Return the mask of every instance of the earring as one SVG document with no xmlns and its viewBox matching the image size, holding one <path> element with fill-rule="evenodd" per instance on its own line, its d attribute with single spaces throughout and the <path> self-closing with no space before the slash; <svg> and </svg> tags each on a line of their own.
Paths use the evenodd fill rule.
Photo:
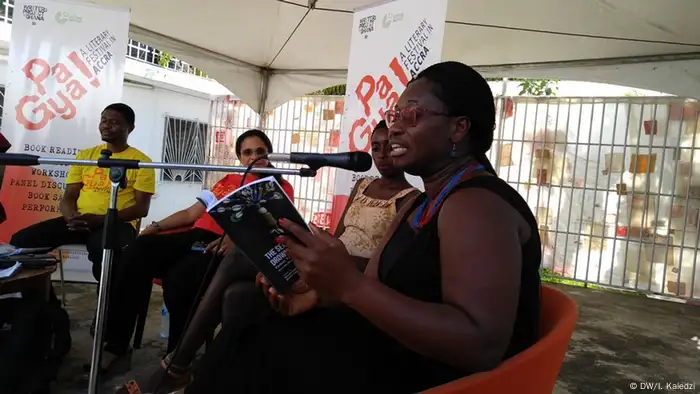
<svg viewBox="0 0 700 394">
<path fill-rule="evenodd" d="M 451 158 L 457 157 L 456 144 L 457 143 L 453 143 L 453 147 L 451 152 L 450 153 L 450 157 L 453 157 Z"/>
</svg>

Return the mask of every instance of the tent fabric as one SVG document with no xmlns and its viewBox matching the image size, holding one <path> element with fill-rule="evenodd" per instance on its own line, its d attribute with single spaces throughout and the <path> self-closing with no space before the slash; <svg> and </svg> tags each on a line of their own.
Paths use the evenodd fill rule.
<svg viewBox="0 0 700 394">
<path fill-rule="evenodd" d="M 491 76 L 508 77 L 533 77 L 582 80 L 632 85 L 679 95 L 700 97 L 700 0 L 537 0 L 523 1 L 501 0 L 449 0 L 442 59 L 462 61 Z M 93 0 L 94 3 L 131 8 L 131 37 L 163 50 L 204 70 L 255 109 L 263 108 L 270 110 L 294 97 L 328 86 L 345 82 L 354 10 L 378 2 L 374 0 L 212 0 L 198 2 L 175 0 Z"/>
</svg>

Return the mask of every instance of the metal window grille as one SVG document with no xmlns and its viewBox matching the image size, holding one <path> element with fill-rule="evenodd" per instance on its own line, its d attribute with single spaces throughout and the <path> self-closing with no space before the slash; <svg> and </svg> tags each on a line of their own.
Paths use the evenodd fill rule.
<svg viewBox="0 0 700 394">
<path fill-rule="evenodd" d="M 206 74 L 192 65 L 174 57 L 169 57 L 166 66 L 161 65 L 161 61 L 165 55 L 162 51 L 143 43 L 130 39 L 129 39 L 127 47 L 127 57 L 176 71 L 187 73 L 207 78 Z"/>
<path fill-rule="evenodd" d="M 163 162 L 168 163 L 197 164 L 205 163 L 206 161 L 208 134 L 209 124 L 166 116 L 163 149 Z M 200 183 L 204 182 L 204 173 L 200 170 L 187 170 L 165 169 L 161 171 L 161 179 L 165 181 L 187 182 Z"/>
<path fill-rule="evenodd" d="M 537 217 L 543 246 L 543 266 L 547 273 L 591 283 L 684 298 L 700 298 L 700 276 L 697 269 L 697 247 L 700 236 L 698 229 L 700 209 L 700 129 L 698 118 L 700 107 L 696 101 L 666 97 L 578 98 L 541 98 L 507 97 L 498 99 L 501 116 L 490 157 L 500 176 L 515 188 L 526 200 Z"/>
<path fill-rule="evenodd" d="M 11 24 L 12 22 L 14 7 L 14 0 L 3 0 L 2 5 L 0 8 L 0 22 Z"/>
<path fill-rule="evenodd" d="M 340 128 L 344 104 L 344 96 L 305 96 L 288 102 L 267 113 L 264 129 L 272 141 L 273 149 L 276 153 L 288 153 L 295 151 L 322 153 L 332 153 L 337 152 L 340 134 Z M 210 162 L 223 165 L 240 165 L 236 157 L 235 146 L 235 139 L 248 129 L 258 127 L 260 118 L 251 108 L 240 101 L 227 96 L 216 100 L 212 104 L 212 114 L 211 125 L 213 133 L 210 149 Z M 295 206 L 306 220 L 322 227 L 329 227 L 333 190 L 335 179 L 335 170 L 331 168 L 322 168 L 314 178 L 286 177 L 287 181 L 291 183 L 295 191 Z M 219 173 L 208 173 L 206 185 L 210 187 L 225 174 Z M 296 164 L 284 163 L 272 163 L 279 168 L 299 168 Z"/>
</svg>

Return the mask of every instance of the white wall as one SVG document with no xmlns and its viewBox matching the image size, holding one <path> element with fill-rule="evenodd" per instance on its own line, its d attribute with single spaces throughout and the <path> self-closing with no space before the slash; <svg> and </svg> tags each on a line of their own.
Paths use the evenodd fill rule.
<svg viewBox="0 0 700 394">
<path fill-rule="evenodd" d="M 162 157 L 166 115 L 189 120 L 194 120 L 208 123 L 210 107 L 210 100 L 200 95 L 180 93 L 156 87 L 143 86 L 125 82 L 123 98 L 123 102 L 131 106 L 136 113 L 136 127 L 130 138 L 130 144 L 144 152 L 155 162 L 162 162 Z M 149 216 L 141 222 L 144 226 L 154 220 L 158 220 L 180 209 L 185 208 L 194 202 L 202 187 L 201 183 L 188 183 L 164 181 L 160 181 L 160 170 L 157 170 L 157 178 L 156 193 L 150 207 Z"/>
</svg>

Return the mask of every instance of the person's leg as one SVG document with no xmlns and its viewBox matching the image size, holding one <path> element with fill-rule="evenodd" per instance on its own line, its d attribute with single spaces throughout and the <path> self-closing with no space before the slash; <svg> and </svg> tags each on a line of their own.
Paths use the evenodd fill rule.
<svg viewBox="0 0 700 394">
<path fill-rule="evenodd" d="M 256 321 L 273 312 L 266 297 L 260 297 L 261 290 L 256 286 L 255 281 L 237 281 L 228 286 L 224 294 L 222 309 L 222 324 L 225 326 L 231 326 L 238 327 L 239 331 L 246 325 L 249 320 Z"/>
<path fill-rule="evenodd" d="M 387 364 L 383 362 L 382 348 L 373 353 L 374 338 L 366 335 L 365 330 L 378 331 L 358 314 L 346 308 L 320 308 L 298 316 L 288 317 L 272 312 L 264 318 L 242 328 L 225 324 L 212 345 L 198 363 L 193 374 L 194 378 L 185 390 L 184 394 L 218 394 L 242 392 L 256 394 L 281 392 L 290 393 L 320 394 L 329 392 L 329 386 L 333 393 L 402 392 L 418 392 L 393 390 L 384 386 L 374 378 L 383 374 Z M 379 390 L 373 390 L 373 383 L 378 383 Z M 265 298 L 261 292 L 256 292 L 260 298 Z"/>
<path fill-rule="evenodd" d="M 116 277 L 115 284 L 110 290 L 108 306 L 107 326 L 105 334 L 105 351 L 118 355 L 124 354 L 128 350 L 135 324 L 137 314 L 144 299 L 144 295 L 151 293 L 153 277 L 161 277 L 171 264 L 189 253 L 197 232 L 193 230 L 174 234 L 139 236 L 123 250 L 115 267 L 114 273 Z"/>
<path fill-rule="evenodd" d="M 102 261 L 104 249 L 103 240 L 103 228 L 91 231 L 86 243 L 86 247 L 88 254 L 88 258 L 92 263 L 92 273 L 96 281 L 100 282 Z M 117 243 L 117 247 L 113 255 L 113 264 L 118 261 L 124 247 L 132 242 L 135 238 L 137 234 L 133 226 L 128 223 L 117 223 L 115 230 L 115 234 Z M 110 281 L 114 284 L 114 279 Z M 114 271 L 114 267 L 111 269 Z"/>
<path fill-rule="evenodd" d="M 174 365 L 184 367 L 189 366 L 194 359 L 197 351 L 204 343 L 208 336 L 222 320 L 222 300 L 227 289 L 233 283 L 242 282 L 249 283 L 254 287 L 255 278 L 258 272 L 245 255 L 235 249 L 224 257 L 196 310 L 187 331 L 183 334 L 174 359 L 171 360 Z"/>
<path fill-rule="evenodd" d="M 242 327 L 249 321 L 249 317 L 260 315 L 260 311 L 272 311 L 266 298 L 255 285 L 255 277 L 258 272 L 243 253 L 234 251 L 227 254 L 219 265 L 187 328 L 178 344 L 176 338 L 179 334 L 172 330 L 184 325 L 196 296 L 196 291 L 202 280 L 193 278 L 198 274 L 204 276 L 202 272 L 197 270 L 193 259 L 172 270 L 164 282 L 164 297 L 170 313 L 170 348 L 177 346 L 177 349 L 169 353 L 160 365 L 153 370 L 144 381 L 137 383 L 143 392 L 168 392 L 174 392 L 188 384 L 191 377 L 192 363 L 195 359 L 197 350 L 204 344 L 208 334 L 222 321 L 222 303 L 229 320 L 224 321 L 224 325 Z M 208 262 L 198 267 L 205 267 Z M 169 366 L 168 373 L 164 371 Z M 190 289 L 183 292 L 183 288 Z M 189 294 L 183 297 L 184 292 Z"/>
<path fill-rule="evenodd" d="M 214 254 L 204 254 L 200 252 L 191 252 L 176 265 L 163 279 L 163 298 L 169 313 L 169 334 L 167 352 L 172 352 L 178 344 L 182 335 L 191 312 L 199 303 L 198 294 L 202 286 L 208 286 L 222 259 Z"/>
<path fill-rule="evenodd" d="M 11 236 L 10 244 L 16 247 L 23 248 L 46 247 L 56 248 L 63 245 L 72 244 L 85 244 L 89 236 L 89 232 L 75 231 L 69 230 L 66 221 L 61 217 L 56 218 L 37 223 L 18 231 Z M 52 284 L 50 287 L 50 293 L 49 297 L 50 301 L 58 301 Z"/>
<path fill-rule="evenodd" d="M 103 228 L 90 231 L 86 244 L 86 249 L 88 253 L 88 260 L 92 262 L 92 272 L 95 280 L 100 284 L 102 262 L 104 250 L 103 233 Z M 117 247 L 113 252 L 113 255 L 110 282 L 110 287 L 116 287 L 115 283 L 117 279 L 119 271 L 115 269 L 114 265 L 118 264 L 119 258 L 124 247 L 134 240 L 136 236 L 136 230 L 128 223 L 117 223 L 115 230 L 116 243 Z M 91 335 L 94 335 L 96 320 L 96 315 L 93 319 L 90 329 Z M 96 295 L 99 295 L 99 284 L 96 288 Z"/>
<path fill-rule="evenodd" d="M 54 248 L 68 244 L 86 244 L 89 234 L 89 232 L 73 231 L 68 228 L 66 221 L 61 217 L 59 217 L 34 224 L 19 231 L 11 236 L 10 244 L 16 247 L 23 248 L 48 247 Z"/>
</svg>

